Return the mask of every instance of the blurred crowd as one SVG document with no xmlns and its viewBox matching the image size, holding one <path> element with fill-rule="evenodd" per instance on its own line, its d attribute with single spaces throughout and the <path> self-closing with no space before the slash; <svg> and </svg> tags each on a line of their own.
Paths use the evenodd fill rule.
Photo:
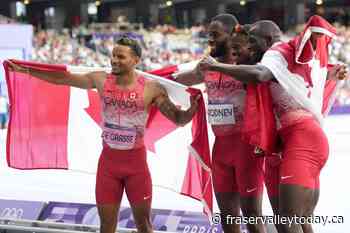
<svg viewBox="0 0 350 233">
<path fill-rule="evenodd" d="M 54 63 L 77 65 L 94 67 L 109 66 L 109 61 L 115 41 L 119 38 L 124 35 L 138 39 L 143 47 L 143 53 L 142 60 L 138 68 L 144 70 L 149 70 L 156 69 L 170 65 L 184 63 L 198 59 L 203 55 L 206 43 L 204 35 L 197 26 L 187 30 L 179 30 L 171 26 L 161 26 L 148 30 L 138 28 L 131 31 L 128 27 L 122 28 L 115 28 L 111 25 L 105 25 L 101 29 L 101 25 L 92 25 L 95 29 L 94 31 L 89 27 L 82 27 L 60 33 L 53 31 L 41 31 L 35 34 L 34 41 L 34 49 L 32 59 L 39 62 Z"/>
<path fill-rule="evenodd" d="M 331 63 L 342 63 L 347 64 L 349 68 L 350 66 L 350 27 L 343 26 L 339 24 L 334 24 L 337 28 L 338 35 L 336 40 L 333 41 L 330 48 L 331 59 Z M 339 90 L 337 100 L 336 98 L 335 106 L 350 105 L 350 80 L 346 80 L 343 87 Z"/>
<path fill-rule="evenodd" d="M 33 47 L 32 60 L 45 63 L 57 64 L 78 65 L 84 66 L 95 67 L 107 66 L 109 62 L 109 58 L 101 54 L 97 53 L 93 50 L 79 43 L 76 39 L 72 38 L 69 32 L 65 31 L 61 33 L 51 30 L 46 31 L 41 31 L 37 33 L 34 37 L 33 42 Z"/>
</svg>

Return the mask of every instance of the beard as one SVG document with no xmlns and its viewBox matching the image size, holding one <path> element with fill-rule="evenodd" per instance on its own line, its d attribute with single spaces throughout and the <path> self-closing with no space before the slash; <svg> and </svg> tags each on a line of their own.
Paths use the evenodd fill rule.
<svg viewBox="0 0 350 233">
<path fill-rule="evenodd" d="M 250 60 L 252 64 L 255 64 L 261 61 L 263 57 L 264 53 L 262 50 L 255 50 L 255 51 L 251 53 Z"/>
<path fill-rule="evenodd" d="M 221 57 L 225 56 L 226 52 L 226 47 L 225 43 L 218 43 L 210 52 L 210 56 L 215 57 L 213 58 Z"/>
<path fill-rule="evenodd" d="M 113 68 L 112 66 L 112 73 L 116 75 L 119 75 L 123 73 L 123 72 L 119 67 L 115 67 Z"/>
<path fill-rule="evenodd" d="M 248 65 L 252 65 L 256 63 L 252 58 L 253 57 L 247 56 L 243 56 L 245 57 L 238 57 L 236 61 L 237 65 L 244 65 L 242 64 Z"/>
</svg>

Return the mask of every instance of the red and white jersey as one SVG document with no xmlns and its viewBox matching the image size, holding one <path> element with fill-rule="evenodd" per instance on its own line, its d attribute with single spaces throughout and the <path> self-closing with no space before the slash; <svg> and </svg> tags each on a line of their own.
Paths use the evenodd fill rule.
<svg viewBox="0 0 350 233">
<path fill-rule="evenodd" d="M 137 148 L 144 146 L 144 133 L 148 115 L 144 105 L 144 93 L 145 79 L 141 76 L 138 77 L 135 85 L 132 89 L 124 89 L 119 87 L 116 84 L 115 76 L 109 75 L 105 81 L 102 96 L 101 94 L 102 112 L 102 127 L 103 131 L 102 136 L 104 143 L 108 144 L 112 148 L 121 150 L 125 150 Z"/>
<path fill-rule="evenodd" d="M 242 124 L 244 107 L 245 103 L 246 91 L 243 83 L 233 79 L 232 77 L 222 74 L 223 73 L 209 71 L 205 73 L 205 83 L 208 96 L 208 118 L 209 122 L 212 126 L 213 131 L 216 136 L 221 136 L 230 135 L 234 133 L 239 132 Z"/>
<path fill-rule="evenodd" d="M 307 118 L 312 118 L 313 114 L 307 110 L 301 105 L 290 95 L 283 88 L 279 83 L 275 82 L 270 82 L 269 88 L 271 93 L 272 100 L 274 112 L 276 116 L 277 120 L 277 127 L 282 128 L 287 127 Z"/>
</svg>

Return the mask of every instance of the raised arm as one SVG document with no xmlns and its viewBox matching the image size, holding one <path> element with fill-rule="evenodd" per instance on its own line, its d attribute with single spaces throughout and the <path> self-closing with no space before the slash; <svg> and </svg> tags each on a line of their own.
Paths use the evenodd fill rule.
<svg viewBox="0 0 350 233">
<path fill-rule="evenodd" d="M 200 96 L 193 97 L 193 99 L 191 96 L 191 104 L 190 108 L 184 111 L 175 106 L 170 100 L 167 93 L 166 89 L 158 83 L 153 81 L 150 85 L 150 89 L 149 89 L 153 96 L 152 103 L 159 109 L 162 114 L 177 125 L 182 126 L 183 126 L 189 122 L 190 122 L 198 108 L 198 100 Z"/>
<path fill-rule="evenodd" d="M 197 66 L 194 70 L 181 73 L 177 75 L 174 75 L 175 81 L 182 84 L 187 86 L 191 86 L 195 85 L 200 84 L 204 81 L 204 74 L 200 71 L 198 67 Z"/>
<path fill-rule="evenodd" d="M 200 69 L 204 71 L 209 70 L 215 71 L 231 76 L 232 78 L 245 83 L 254 83 L 266 81 L 274 79 L 272 72 L 266 67 L 262 65 L 235 65 L 220 63 L 209 57 L 205 57 L 199 64 Z"/>
<path fill-rule="evenodd" d="M 93 72 L 81 75 L 79 74 L 72 74 L 66 71 L 51 71 L 37 70 L 39 69 L 25 67 L 21 65 L 18 65 L 10 61 L 8 62 L 10 69 L 11 69 L 17 72 L 24 73 L 28 73 L 39 79 L 46 81 L 53 84 L 59 85 L 63 85 L 72 86 L 84 89 L 89 89 L 96 88 L 96 79 L 104 75 L 104 72 Z"/>
</svg>

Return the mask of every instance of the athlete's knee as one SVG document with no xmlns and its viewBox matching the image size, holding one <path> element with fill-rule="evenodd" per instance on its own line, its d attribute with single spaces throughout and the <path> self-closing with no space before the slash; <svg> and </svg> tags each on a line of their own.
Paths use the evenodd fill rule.
<svg viewBox="0 0 350 233">
<path fill-rule="evenodd" d="M 221 213 L 232 214 L 240 213 L 240 201 L 239 194 L 237 193 L 216 193 L 216 197 L 218 205 L 219 208 Z"/>
<path fill-rule="evenodd" d="M 114 226 L 116 224 L 117 220 L 116 221 L 116 216 L 100 216 L 100 224 L 104 226 Z"/>
<path fill-rule="evenodd" d="M 245 216 L 261 216 L 262 214 L 262 210 L 260 206 L 252 204 L 248 204 L 246 205 L 242 205 L 242 211 Z"/>
<path fill-rule="evenodd" d="M 224 206 L 226 205 L 219 207 L 220 211 L 220 213 L 221 217 L 232 216 L 239 216 L 240 214 L 240 209 L 239 205 L 235 206 Z"/>
<path fill-rule="evenodd" d="M 149 219 L 145 219 L 136 224 L 138 232 L 139 233 L 152 233 L 153 231 L 152 225 Z"/>
<path fill-rule="evenodd" d="M 304 212 L 304 206 L 301 204 L 296 204 L 295 201 L 291 200 L 280 200 L 279 205 L 278 211 L 280 215 L 285 216 L 302 216 Z"/>
<path fill-rule="evenodd" d="M 304 214 L 304 209 L 300 207 L 295 206 L 284 203 L 281 203 L 279 207 L 279 214 L 283 216 L 303 216 Z"/>
<path fill-rule="evenodd" d="M 103 233 L 114 233 L 116 229 L 116 225 L 117 221 L 116 220 L 116 216 L 115 218 L 107 217 L 100 217 L 100 232 Z"/>
<path fill-rule="evenodd" d="M 308 217 L 309 217 L 313 216 L 313 212 L 314 212 L 313 208 L 308 208 L 304 210 L 303 215 L 303 216 Z"/>
<path fill-rule="evenodd" d="M 306 201 L 304 206 L 302 215 L 305 216 L 312 216 L 314 212 L 315 206 L 314 202 L 313 201 L 313 200 L 309 201 Z"/>
<path fill-rule="evenodd" d="M 245 216 L 261 216 L 262 214 L 262 207 L 261 198 L 259 197 L 242 197 L 241 200 L 241 207 L 242 211 Z"/>
</svg>

